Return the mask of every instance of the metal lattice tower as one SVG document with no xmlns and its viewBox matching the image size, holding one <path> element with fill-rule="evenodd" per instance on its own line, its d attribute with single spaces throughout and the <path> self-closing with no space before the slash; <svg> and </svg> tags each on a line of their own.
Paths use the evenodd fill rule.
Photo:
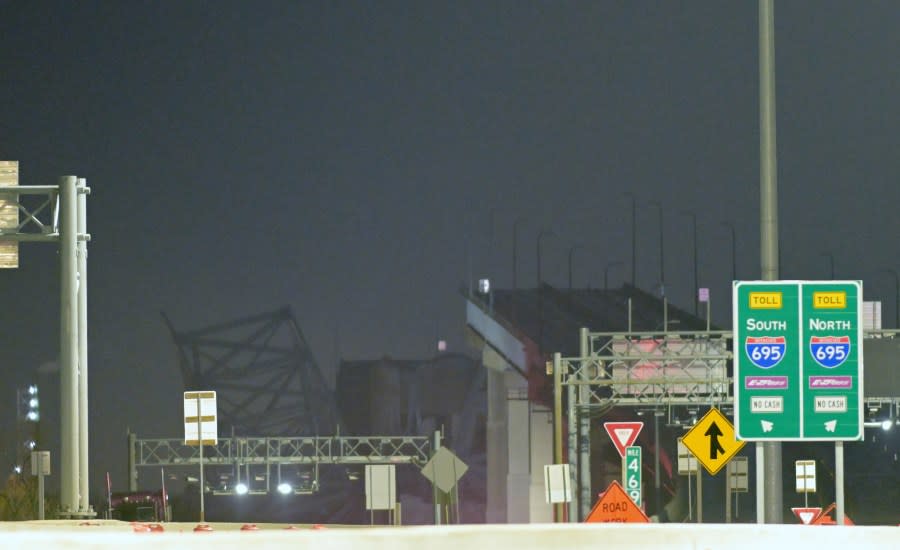
<svg viewBox="0 0 900 550">
<path fill-rule="evenodd" d="M 289 307 L 284 307 L 275 311 L 242 318 L 184 332 L 177 331 L 163 312 L 163 318 L 170 330 L 177 349 L 185 390 L 216 390 L 220 429 L 233 430 L 236 435 L 299 436 L 316 436 L 334 433 L 339 421 L 333 391 L 329 388 Z"/>
</svg>

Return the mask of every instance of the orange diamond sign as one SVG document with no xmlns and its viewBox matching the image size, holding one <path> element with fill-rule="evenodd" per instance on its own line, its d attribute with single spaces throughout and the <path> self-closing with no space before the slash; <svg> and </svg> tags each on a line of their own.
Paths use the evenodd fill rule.
<svg viewBox="0 0 900 550">
<path fill-rule="evenodd" d="M 648 523 L 650 518 L 641 510 L 627 494 L 620 484 L 614 480 L 605 492 L 601 494 L 599 499 L 585 520 L 586 523 Z"/>
</svg>

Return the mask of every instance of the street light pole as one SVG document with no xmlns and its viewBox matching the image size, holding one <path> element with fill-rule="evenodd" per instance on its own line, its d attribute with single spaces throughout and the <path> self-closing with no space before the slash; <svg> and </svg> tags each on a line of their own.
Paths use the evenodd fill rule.
<svg viewBox="0 0 900 550">
<path fill-rule="evenodd" d="M 625 196 L 631 198 L 631 283 L 632 287 L 636 286 L 636 198 L 634 194 L 626 191 Z"/>
<path fill-rule="evenodd" d="M 692 221 L 692 237 L 693 259 L 693 268 L 694 286 L 693 293 L 694 313 L 695 317 L 698 316 L 698 291 L 699 287 L 698 270 L 698 258 L 697 235 L 697 223 L 696 214 L 691 211 L 684 211 L 682 214 L 690 217 Z"/>
<path fill-rule="evenodd" d="M 664 274 L 664 233 L 663 210 L 662 204 L 658 201 L 649 201 L 649 204 L 658 208 L 659 232 L 659 259 L 660 263 L 659 267 L 660 291 L 661 295 L 665 297 Z"/>
<path fill-rule="evenodd" d="M 731 253 L 732 273 L 731 280 L 733 281 L 737 280 L 736 273 L 736 233 L 734 225 L 729 222 L 725 221 L 720 224 L 727 227 L 730 229 L 731 239 Z"/>
<path fill-rule="evenodd" d="M 768 281 L 778 280 L 779 275 L 780 248 L 779 244 L 776 139 L 774 24 L 774 0 L 759 0 L 759 65 L 760 163 L 760 247 L 761 279 Z M 783 487 L 782 482 L 782 449 L 780 441 L 756 442 L 757 476 L 757 523 L 782 524 Z M 836 485 L 841 487 L 841 495 L 836 494 L 836 512 L 838 526 L 843 524 L 842 478 Z"/>
</svg>

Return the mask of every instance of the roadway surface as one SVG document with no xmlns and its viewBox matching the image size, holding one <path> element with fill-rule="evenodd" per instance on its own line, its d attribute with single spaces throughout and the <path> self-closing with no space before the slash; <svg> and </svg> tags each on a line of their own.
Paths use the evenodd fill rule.
<svg viewBox="0 0 900 550">
<path fill-rule="evenodd" d="M 334 550 L 374 549 L 379 550 L 450 550 L 490 548 L 513 548 L 517 550 L 625 549 L 638 548 L 645 550 L 758 550 L 762 548 L 813 548 L 817 550 L 844 550 L 897 548 L 900 543 L 900 527 L 860 527 L 736 524 L 552 524 L 383 527 L 316 527 L 298 524 L 288 531 L 285 525 L 259 524 L 256 531 L 241 531 L 241 524 L 211 524 L 212 532 L 194 532 L 197 523 L 166 523 L 163 532 L 136 532 L 132 524 L 114 521 L 0 522 L 0 545 L 4 549 L 29 549 L 76 548 L 107 549 L 127 547 L 158 550 L 182 548 L 214 548 L 218 550 L 246 550 L 249 544 L 256 548 L 310 548 Z"/>
</svg>

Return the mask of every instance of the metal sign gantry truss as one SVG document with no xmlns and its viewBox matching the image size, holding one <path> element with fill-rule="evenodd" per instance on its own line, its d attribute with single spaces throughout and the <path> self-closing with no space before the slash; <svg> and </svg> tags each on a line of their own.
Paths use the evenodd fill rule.
<svg viewBox="0 0 900 550">
<path fill-rule="evenodd" d="M 87 307 L 87 242 L 91 239 L 87 229 L 87 195 L 91 193 L 85 179 L 70 175 L 59 178 L 57 186 L 0 186 L 0 210 L 5 214 L 4 221 L 15 220 L 15 224 L 0 227 L 0 241 L 58 243 L 60 262 L 60 407 L 61 411 L 60 428 L 60 517 L 93 517 L 95 513 L 90 505 L 89 493 Z"/>
<path fill-rule="evenodd" d="M 272 466 L 278 468 L 285 465 L 309 465 L 317 467 L 321 465 L 398 464 L 424 465 L 429 458 L 433 445 L 431 438 L 423 436 L 333 436 L 329 437 L 229 437 L 219 438 L 216 445 L 206 447 L 203 459 L 204 465 L 217 466 L 228 466 L 239 472 L 251 465 L 265 467 L 267 474 Z M 138 468 L 147 467 L 161 467 L 198 466 L 200 462 L 199 446 L 185 446 L 183 438 L 149 439 L 140 439 L 134 434 L 129 434 L 129 490 L 137 490 Z"/>
<path fill-rule="evenodd" d="M 569 521 L 580 521 L 590 508 L 592 501 L 590 474 L 590 420 L 607 414 L 614 406 L 625 406 L 650 411 L 656 423 L 664 415 L 668 424 L 690 425 L 689 417 L 696 419 L 700 408 L 714 406 L 727 409 L 733 406 L 732 379 L 727 369 L 732 362 L 732 331 L 664 332 L 591 332 L 580 329 L 580 357 L 563 357 L 558 353 L 554 354 L 552 367 L 547 369 L 554 375 L 555 462 L 562 463 L 562 394 L 566 387 L 568 430 L 568 453 L 572 486 L 579 487 L 579 497 L 569 504 Z M 888 406 L 897 411 L 900 404 L 900 397 L 866 397 L 864 406 L 872 409 Z M 865 330 L 863 338 L 900 338 L 900 330 Z"/>
</svg>

